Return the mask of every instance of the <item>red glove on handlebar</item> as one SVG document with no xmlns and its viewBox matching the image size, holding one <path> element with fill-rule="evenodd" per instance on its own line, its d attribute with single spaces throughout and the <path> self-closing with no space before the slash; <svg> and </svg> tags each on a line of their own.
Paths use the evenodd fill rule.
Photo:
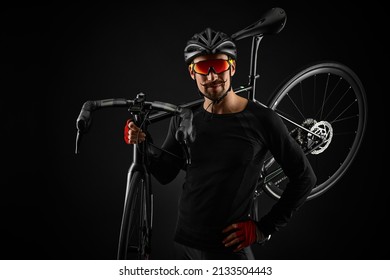
<svg viewBox="0 0 390 280">
<path fill-rule="evenodd" d="M 133 121 L 132 119 L 128 119 L 125 126 L 124 131 L 124 139 L 126 143 L 127 144 L 131 144 L 140 143 L 144 141 L 145 141 L 146 134 L 138 127 L 133 123 L 132 122 Z M 131 123 L 131 127 L 129 127 L 129 124 Z M 130 139 L 129 140 L 129 135 L 132 138 Z"/>
<path fill-rule="evenodd" d="M 128 119 L 126 122 L 126 124 L 124 128 L 124 139 L 126 144 L 130 144 L 130 141 L 128 135 L 129 137 L 129 124 L 132 120 L 133 119 Z"/>
<path fill-rule="evenodd" d="M 230 232 L 228 236 L 223 240 L 223 244 L 228 247 L 235 245 L 236 247 L 234 251 L 238 251 L 244 248 L 249 246 L 257 241 L 256 228 L 256 224 L 252 219 L 247 221 L 235 223 L 227 227 L 223 230 L 223 234 L 224 233 Z"/>
</svg>

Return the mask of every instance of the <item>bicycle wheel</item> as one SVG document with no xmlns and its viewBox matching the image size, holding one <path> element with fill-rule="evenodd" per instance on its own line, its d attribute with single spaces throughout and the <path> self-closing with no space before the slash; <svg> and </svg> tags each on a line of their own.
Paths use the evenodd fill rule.
<svg viewBox="0 0 390 280">
<path fill-rule="evenodd" d="M 268 105 L 271 108 L 282 116 L 291 134 L 304 150 L 310 162 L 317 177 L 317 183 L 310 194 L 308 200 L 320 196 L 336 184 L 345 173 L 357 154 L 364 135 L 367 121 L 367 103 L 364 88 L 358 76 L 348 67 L 337 62 L 322 62 L 306 67 L 294 75 L 275 92 Z M 270 158 L 263 167 L 265 179 L 263 185 L 265 192 L 275 199 L 279 199 L 288 181 L 276 161 Z"/>
<path fill-rule="evenodd" d="M 149 179 L 145 177 L 143 173 L 135 171 L 132 176 L 126 197 L 125 205 L 123 214 L 118 253 L 118 259 L 149 259 L 151 250 L 152 216 L 152 195 L 149 188 Z"/>
</svg>

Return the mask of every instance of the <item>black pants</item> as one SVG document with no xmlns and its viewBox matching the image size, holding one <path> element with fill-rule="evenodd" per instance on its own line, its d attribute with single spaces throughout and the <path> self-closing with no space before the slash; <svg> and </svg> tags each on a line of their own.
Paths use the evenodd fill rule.
<svg viewBox="0 0 390 280">
<path fill-rule="evenodd" d="M 252 251 L 250 247 L 247 247 L 237 252 L 217 252 L 201 250 L 186 246 L 175 242 L 175 258 L 183 260 L 254 260 L 254 256 Z"/>
</svg>

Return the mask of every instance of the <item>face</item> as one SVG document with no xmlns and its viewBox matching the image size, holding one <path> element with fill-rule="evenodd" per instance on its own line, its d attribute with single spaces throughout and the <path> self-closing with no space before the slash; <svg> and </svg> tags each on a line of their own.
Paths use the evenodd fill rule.
<svg viewBox="0 0 390 280">
<path fill-rule="evenodd" d="M 226 68 L 219 69 L 215 67 L 208 68 L 208 65 L 206 65 L 206 69 L 207 74 L 199 74 L 199 69 L 198 72 L 192 63 L 189 67 L 189 72 L 191 76 L 196 82 L 199 90 L 203 94 L 212 99 L 216 99 L 223 95 L 230 87 L 231 83 L 230 74 L 232 77 L 235 73 L 235 67 L 236 65 L 234 60 L 230 60 L 228 63 L 230 64 L 230 68 L 222 72 L 216 73 Z M 208 61 L 213 64 L 211 60 L 220 59 L 224 60 L 228 60 L 228 56 L 224 54 L 217 54 L 213 55 L 207 55 L 196 57 L 193 62 L 195 64 L 204 61 Z"/>
</svg>

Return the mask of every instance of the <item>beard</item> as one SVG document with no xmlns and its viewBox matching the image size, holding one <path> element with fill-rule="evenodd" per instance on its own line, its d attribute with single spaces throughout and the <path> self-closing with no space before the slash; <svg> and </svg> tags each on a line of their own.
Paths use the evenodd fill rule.
<svg viewBox="0 0 390 280">
<path fill-rule="evenodd" d="M 227 86 L 228 86 L 227 80 L 218 79 L 216 80 L 211 82 L 203 83 L 202 85 L 203 89 L 201 92 L 208 98 L 212 100 L 217 100 L 224 95 L 225 95 L 228 90 Z"/>
</svg>

